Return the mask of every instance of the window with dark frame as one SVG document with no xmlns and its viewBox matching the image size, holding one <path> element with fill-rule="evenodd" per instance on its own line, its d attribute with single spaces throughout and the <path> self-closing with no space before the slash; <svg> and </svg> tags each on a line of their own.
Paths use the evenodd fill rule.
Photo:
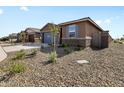
<svg viewBox="0 0 124 93">
<path fill-rule="evenodd" d="M 76 25 L 69 25 L 68 27 L 69 37 L 71 38 L 75 38 L 76 36 Z"/>
</svg>

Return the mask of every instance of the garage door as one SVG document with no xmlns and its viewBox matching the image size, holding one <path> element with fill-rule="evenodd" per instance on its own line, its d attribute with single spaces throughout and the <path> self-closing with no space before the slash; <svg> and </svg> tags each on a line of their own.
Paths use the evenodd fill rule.
<svg viewBox="0 0 124 93">
<path fill-rule="evenodd" d="M 46 32 L 45 34 L 44 32 L 44 43 L 48 44 L 52 44 L 52 34 L 50 32 Z"/>
<path fill-rule="evenodd" d="M 34 35 L 29 35 L 29 39 L 28 37 L 29 41 L 28 39 L 29 42 L 34 42 L 35 40 L 34 39 Z"/>
</svg>

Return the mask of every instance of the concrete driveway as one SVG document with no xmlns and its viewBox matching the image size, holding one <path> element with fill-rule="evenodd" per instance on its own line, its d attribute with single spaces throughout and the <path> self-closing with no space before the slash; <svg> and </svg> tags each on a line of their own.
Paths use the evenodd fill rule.
<svg viewBox="0 0 124 93">
<path fill-rule="evenodd" d="M 7 46 L 2 48 L 7 52 L 7 53 L 17 51 L 19 51 L 23 49 L 26 50 L 27 49 L 31 49 L 40 48 L 42 46 L 26 46 L 20 45 L 16 45 L 14 46 Z"/>
</svg>

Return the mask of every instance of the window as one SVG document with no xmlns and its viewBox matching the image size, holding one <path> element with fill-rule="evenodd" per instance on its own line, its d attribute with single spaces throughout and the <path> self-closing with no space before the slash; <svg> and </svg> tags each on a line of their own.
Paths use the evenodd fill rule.
<svg viewBox="0 0 124 93">
<path fill-rule="evenodd" d="M 76 25 L 71 25 L 69 26 L 68 27 L 69 37 L 74 38 L 72 37 L 76 37 Z"/>
</svg>

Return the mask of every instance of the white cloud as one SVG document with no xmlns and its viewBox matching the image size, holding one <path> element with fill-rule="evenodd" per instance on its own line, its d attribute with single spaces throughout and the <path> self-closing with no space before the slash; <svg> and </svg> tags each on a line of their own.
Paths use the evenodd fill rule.
<svg viewBox="0 0 124 93">
<path fill-rule="evenodd" d="M 99 26 L 102 22 L 102 20 L 97 20 L 95 21 Z"/>
<path fill-rule="evenodd" d="M 28 11 L 29 11 L 28 7 L 24 6 L 23 6 L 19 8 L 21 9 L 19 10 Z"/>
<path fill-rule="evenodd" d="M 0 14 L 3 14 L 3 10 L 1 8 L 0 10 Z"/>
<path fill-rule="evenodd" d="M 106 19 L 104 22 L 104 23 L 109 24 L 111 23 L 111 19 Z"/>
</svg>

